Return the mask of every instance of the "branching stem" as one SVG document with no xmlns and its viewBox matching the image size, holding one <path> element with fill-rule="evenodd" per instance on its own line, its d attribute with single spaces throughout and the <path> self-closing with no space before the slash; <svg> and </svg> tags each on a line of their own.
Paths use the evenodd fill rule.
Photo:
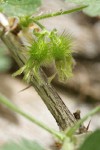
<svg viewBox="0 0 100 150">
<path fill-rule="evenodd" d="M 43 15 L 38 16 L 33 18 L 33 20 L 39 20 L 48 18 L 57 16 L 71 13 L 82 10 L 83 9 L 87 7 L 88 6 L 80 6 L 82 7 L 77 7 L 69 10 L 63 11 L 63 10 L 53 13 L 51 13 Z"/>
<path fill-rule="evenodd" d="M 30 84 L 33 86 L 44 102 L 51 113 L 55 119 L 58 125 L 61 130 L 64 130 L 69 127 L 73 126 L 76 121 L 76 120 L 69 110 L 60 97 L 54 88 L 50 84 L 48 81 L 47 77 L 43 71 L 44 70 L 40 69 L 40 78 L 42 82 L 42 84 L 41 86 L 39 80 L 37 80 L 37 78 L 34 73 L 34 71 L 32 75 L 31 76 L 31 80 Z M 19 67 L 23 67 L 26 63 L 28 58 L 27 59 L 27 55 L 25 55 L 25 50 L 27 53 L 27 49 L 24 47 L 23 47 L 21 39 L 16 35 L 10 32 L 6 33 L 5 34 L 6 29 L 5 28 L 4 33 L 1 34 L 1 39 L 5 44 L 11 53 L 13 57 L 19 66 Z M 23 50 L 24 48 L 24 52 L 23 54 Z"/>
</svg>

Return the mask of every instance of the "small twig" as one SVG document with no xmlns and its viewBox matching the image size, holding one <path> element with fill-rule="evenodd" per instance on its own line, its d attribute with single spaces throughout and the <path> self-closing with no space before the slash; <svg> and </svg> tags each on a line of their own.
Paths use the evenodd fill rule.
<svg viewBox="0 0 100 150">
<path fill-rule="evenodd" d="M 46 28 L 40 23 L 36 20 L 32 19 L 34 23 L 36 23 L 42 30 Z"/>
<path fill-rule="evenodd" d="M 75 8 L 68 10 L 65 11 L 61 10 L 57 12 L 53 13 L 51 13 L 47 14 L 38 16 L 37 17 L 33 17 L 33 20 L 39 20 L 48 18 L 57 16 L 71 13 L 82 10 L 83 9 L 87 7 L 88 6 L 82 6 L 80 7 Z"/>
</svg>

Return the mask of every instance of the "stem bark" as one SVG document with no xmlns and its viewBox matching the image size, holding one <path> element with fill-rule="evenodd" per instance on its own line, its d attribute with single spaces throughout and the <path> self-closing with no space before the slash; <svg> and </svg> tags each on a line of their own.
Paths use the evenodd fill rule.
<svg viewBox="0 0 100 150">
<path fill-rule="evenodd" d="M 76 121 L 76 120 L 72 114 L 62 100 L 54 88 L 48 81 L 48 80 L 45 74 L 41 68 L 40 70 L 40 79 L 42 80 L 42 84 L 39 83 L 39 79 L 38 81 L 37 78 L 34 73 L 31 78 L 31 83 L 30 83 L 35 89 L 42 99 L 51 113 L 55 119 L 58 125 L 61 130 L 64 130 L 69 127 L 73 126 Z M 26 63 L 27 59 L 25 55 L 24 54 L 27 49 L 22 45 L 20 38 L 16 35 L 10 32 L 6 32 L 3 30 L 4 32 L 1 32 L 0 37 L 1 39 L 7 47 L 11 53 L 13 57 L 19 66 L 20 67 L 21 67 Z M 23 52 L 24 50 L 24 53 Z"/>
</svg>

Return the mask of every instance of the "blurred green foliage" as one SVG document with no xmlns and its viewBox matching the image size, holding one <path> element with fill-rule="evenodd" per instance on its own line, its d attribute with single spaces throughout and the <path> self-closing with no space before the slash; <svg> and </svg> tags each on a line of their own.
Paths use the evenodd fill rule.
<svg viewBox="0 0 100 150">
<path fill-rule="evenodd" d="M 41 147 L 43 146 L 40 146 L 37 142 L 29 140 L 23 139 L 18 142 L 12 142 L 6 143 L 2 148 L 1 146 L 0 150 L 45 150 Z"/>
<path fill-rule="evenodd" d="M 87 5 L 88 7 L 84 9 L 83 8 L 83 12 L 84 12 L 89 15 L 92 16 L 100 16 L 100 0 L 66 0 L 66 2 L 71 2 L 75 3 L 79 5 Z"/>
<path fill-rule="evenodd" d="M 0 72 L 4 72 L 10 69 L 11 65 L 11 59 L 6 55 L 7 51 L 7 49 L 4 44 L 0 41 Z"/>
<path fill-rule="evenodd" d="M 0 10 L 4 12 L 6 14 L 10 16 L 21 16 L 28 15 L 32 15 L 41 4 L 41 0 L 2 0 L 0 3 Z"/>
<path fill-rule="evenodd" d="M 99 129 L 94 132 L 89 136 L 88 136 L 82 145 L 79 150 L 100 150 L 100 129 Z"/>
</svg>

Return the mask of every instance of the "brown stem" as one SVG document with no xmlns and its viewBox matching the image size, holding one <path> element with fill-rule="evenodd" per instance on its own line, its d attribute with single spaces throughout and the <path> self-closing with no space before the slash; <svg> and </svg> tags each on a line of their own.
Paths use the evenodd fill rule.
<svg viewBox="0 0 100 150">
<path fill-rule="evenodd" d="M 41 85 L 35 76 L 36 75 L 32 75 L 31 80 L 31 85 L 35 88 L 37 92 L 40 96 L 55 119 L 57 123 L 61 130 L 65 130 L 67 128 L 72 126 L 75 122 L 76 121 L 74 117 L 69 110 L 60 97 L 54 88 L 48 82 L 48 80 L 45 74 L 41 68 L 40 70 L 40 77 L 42 81 L 42 83 Z M 1 35 L 1 39 L 5 44 L 11 53 L 16 62 L 18 63 L 19 67 L 21 67 L 26 63 L 27 59 L 22 52 L 24 48 L 24 52 L 26 51 L 25 47 L 22 46 L 20 41 L 19 37 L 15 35 L 10 32 L 6 33 L 5 32 Z"/>
</svg>

